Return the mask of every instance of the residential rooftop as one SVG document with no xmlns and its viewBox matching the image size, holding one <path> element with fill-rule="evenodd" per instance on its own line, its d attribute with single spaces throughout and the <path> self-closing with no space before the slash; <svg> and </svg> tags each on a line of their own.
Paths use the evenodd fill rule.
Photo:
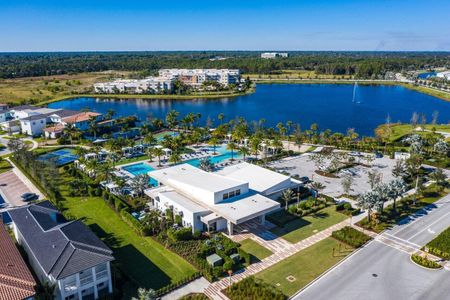
<svg viewBox="0 0 450 300">
<path fill-rule="evenodd" d="M 35 295 L 35 290 L 36 282 L 27 265 L 16 246 L 12 238 L 7 232 L 3 223 L 0 217 L 0 300 L 19 300 L 29 298 Z"/>
<path fill-rule="evenodd" d="M 42 268 L 46 273 L 51 275 L 56 279 L 60 279 L 93 267 L 101 263 L 114 260 L 111 250 L 89 229 L 80 221 L 68 221 L 64 217 L 48 200 L 37 204 L 33 204 L 23 207 L 11 210 L 8 212 L 11 217 L 12 221 L 22 237 L 25 243 L 32 253 Z"/>
</svg>

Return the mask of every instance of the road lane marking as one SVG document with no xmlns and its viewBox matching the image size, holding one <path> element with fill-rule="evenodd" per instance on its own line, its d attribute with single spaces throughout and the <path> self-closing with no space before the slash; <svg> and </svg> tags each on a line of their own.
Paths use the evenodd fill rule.
<svg viewBox="0 0 450 300">
<path fill-rule="evenodd" d="M 440 217 L 436 220 L 430 224 L 425 228 L 421 230 L 420 230 L 410 237 L 409 237 L 408 241 L 415 237 L 416 236 L 420 234 L 424 231 L 427 230 L 442 219 L 446 217 L 450 214 L 450 212 L 447 212 L 447 213 Z"/>
</svg>

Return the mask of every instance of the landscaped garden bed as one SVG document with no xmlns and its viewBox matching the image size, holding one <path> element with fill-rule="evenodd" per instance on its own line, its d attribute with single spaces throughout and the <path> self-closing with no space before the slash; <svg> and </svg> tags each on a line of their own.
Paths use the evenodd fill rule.
<svg viewBox="0 0 450 300">
<path fill-rule="evenodd" d="M 424 248 L 426 251 L 432 254 L 447 260 L 450 260 L 450 227 L 449 227 L 441 233 L 434 239 L 427 244 Z"/>
<path fill-rule="evenodd" d="M 361 232 L 360 231 L 349 226 L 347 226 L 343 228 L 332 233 L 332 237 L 342 242 L 355 248 L 359 248 L 370 240 L 371 240 L 371 237 Z"/>
<path fill-rule="evenodd" d="M 441 269 L 442 267 L 441 265 L 425 257 L 415 254 L 414 254 L 412 255 L 411 256 L 411 260 L 415 263 L 423 267 L 431 269 Z"/>
<path fill-rule="evenodd" d="M 258 299 L 259 300 L 285 300 L 287 297 L 280 291 L 276 288 L 270 284 L 252 276 L 250 276 L 238 282 L 223 290 L 224 294 L 232 300 Z"/>
</svg>

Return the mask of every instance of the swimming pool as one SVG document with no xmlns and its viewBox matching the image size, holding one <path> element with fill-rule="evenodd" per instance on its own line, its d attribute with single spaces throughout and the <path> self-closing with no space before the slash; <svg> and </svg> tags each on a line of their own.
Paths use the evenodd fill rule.
<svg viewBox="0 0 450 300">
<path fill-rule="evenodd" d="M 211 163 L 215 164 L 219 164 L 226 160 L 231 159 L 231 152 L 226 152 L 226 153 L 215 156 L 209 156 Z M 193 159 L 185 161 L 182 163 L 187 163 L 195 167 L 199 167 L 201 162 L 202 158 L 195 158 L 197 159 Z M 242 157 L 243 156 L 236 153 L 233 153 L 233 158 L 236 159 L 241 159 Z M 217 149 L 215 150 L 219 153 L 220 153 Z"/>
<path fill-rule="evenodd" d="M 74 149 L 67 148 L 63 148 L 58 150 L 46 153 L 38 156 L 38 160 L 45 161 L 54 161 L 58 167 L 66 164 L 71 163 L 78 159 L 78 157 L 75 153 Z"/>
<path fill-rule="evenodd" d="M 144 174 L 148 174 L 148 172 L 150 172 L 154 170 L 151 166 L 145 163 L 136 163 L 138 164 L 134 164 L 122 167 L 122 169 L 130 173 L 134 176 L 136 176 Z M 150 185 L 153 186 L 157 186 L 158 184 L 158 182 L 152 178 L 150 176 Z"/>
</svg>

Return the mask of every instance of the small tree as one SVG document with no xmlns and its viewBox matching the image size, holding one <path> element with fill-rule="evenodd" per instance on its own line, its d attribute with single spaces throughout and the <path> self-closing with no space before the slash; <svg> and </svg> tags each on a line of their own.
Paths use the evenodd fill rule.
<svg viewBox="0 0 450 300">
<path fill-rule="evenodd" d="M 282 195 L 281 197 L 285 202 L 285 209 L 287 212 L 288 207 L 288 203 L 292 200 L 294 196 L 294 192 L 290 189 L 289 189 L 282 191 Z"/>
<path fill-rule="evenodd" d="M 444 171 L 440 168 L 436 168 L 430 175 L 430 178 L 434 181 L 435 181 L 440 190 L 442 190 L 447 184 L 447 176 Z"/>
<path fill-rule="evenodd" d="M 138 298 L 133 297 L 132 300 L 153 300 L 157 299 L 157 295 L 155 291 L 152 289 L 139 288 L 138 291 Z"/>
<path fill-rule="evenodd" d="M 344 193 L 345 194 L 349 195 L 352 185 L 354 180 L 352 176 L 348 175 L 347 175 L 343 177 L 341 181 L 341 185 L 343 189 Z"/>
<path fill-rule="evenodd" d="M 368 182 L 372 190 L 378 185 L 381 183 L 381 174 L 375 170 L 371 171 L 368 172 Z"/>
</svg>

